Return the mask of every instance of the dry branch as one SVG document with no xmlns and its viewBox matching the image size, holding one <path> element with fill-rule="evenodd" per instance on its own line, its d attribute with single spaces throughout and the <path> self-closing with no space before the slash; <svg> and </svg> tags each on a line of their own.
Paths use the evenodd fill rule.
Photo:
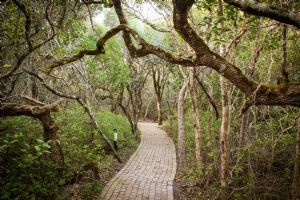
<svg viewBox="0 0 300 200">
<path fill-rule="evenodd" d="M 211 104 L 215 111 L 216 118 L 218 119 L 219 117 L 219 113 L 217 105 L 213 98 L 208 92 L 201 80 L 200 80 L 198 76 L 195 76 L 196 79 L 199 85 L 207 97 L 208 99 L 210 104 Z"/>
</svg>

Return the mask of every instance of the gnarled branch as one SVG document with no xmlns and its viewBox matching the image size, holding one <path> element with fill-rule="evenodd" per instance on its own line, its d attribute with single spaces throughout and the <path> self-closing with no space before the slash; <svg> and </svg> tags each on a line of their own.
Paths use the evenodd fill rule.
<svg viewBox="0 0 300 200">
<path fill-rule="evenodd" d="M 35 77 L 40 81 L 43 86 L 51 92 L 56 95 L 64 98 L 76 100 L 84 109 L 85 111 L 89 116 L 91 121 L 94 126 L 94 127 L 100 134 L 104 140 L 109 146 L 113 153 L 116 159 L 121 163 L 122 163 L 122 160 L 112 144 L 100 127 L 94 116 L 94 115 L 91 110 L 87 103 L 86 103 L 78 96 L 69 94 L 65 94 L 61 92 L 56 90 L 48 85 L 42 77 L 41 77 L 37 74 L 28 70 L 23 70 L 25 71 L 29 74 Z"/>
<path fill-rule="evenodd" d="M 289 10 L 278 6 L 273 4 L 264 3 L 260 3 L 254 0 L 224 0 L 225 2 L 238 8 L 249 14 L 266 17 L 277 21 L 280 22 L 292 25 L 295 27 L 300 28 L 300 13 L 299 11 Z"/>
</svg>

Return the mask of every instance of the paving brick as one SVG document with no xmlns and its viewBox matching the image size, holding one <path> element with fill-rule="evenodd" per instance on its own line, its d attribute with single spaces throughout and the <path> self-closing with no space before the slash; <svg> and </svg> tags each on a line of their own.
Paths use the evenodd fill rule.
<svg viewBox="0 0 300 200">
<path fill-rule="evenodd" d="M 173 200 L 173 182 L 176 171 L 176 157 L 174 144 L 167 134 L 154 123 L 139 123 L 139 128 L 141 131 L 141 143 L 138 149 L 132 156 L 124 167 L 105 187 L 101 195 L 101 199 L 109 200 L 128 199 L 141 199 L 145 200 L 149 199 L 162 200 Z"/>
</svg>

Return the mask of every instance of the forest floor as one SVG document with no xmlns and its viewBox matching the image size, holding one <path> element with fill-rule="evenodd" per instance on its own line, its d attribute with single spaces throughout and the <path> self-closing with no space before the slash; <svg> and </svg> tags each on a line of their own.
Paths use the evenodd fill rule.
<svg viewBox="0 0 300 200">
<path fill-rule="evenodd" d="M 141 132 L 141 143 L 139 147 L 124 167 L 105 187 L 101 196 L 102 199 L 123 199 L 121 200 L 130 199 L 173 199 L 173 182 L 176 171 L 176 158 L 175 147 L 173 142 L 162 129 L 160 129 L 156 123 L 142 122 L 138 124 Z"/>
</svg>

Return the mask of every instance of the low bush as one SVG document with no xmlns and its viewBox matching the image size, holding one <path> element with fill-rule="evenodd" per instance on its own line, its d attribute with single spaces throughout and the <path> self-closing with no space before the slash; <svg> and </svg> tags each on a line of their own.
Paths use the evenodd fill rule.
<svg viewBox="0 0 300 200">
<path fill-rule="evenodd" d="M 45 159 L 45 155 L 50 153 L 49 149 L 50 147 L 47 141 L 43 141 L 43 129 L 38 120 L 35 120 L 28 117 L 10 117 L 1 121 L 0 126 L 1 131 L 0 138 L 0 187 L 1 194 L 0 199 L 68 199 L 75 195 L 84 199 L 92 199 L 99 195 L 103 186 L 111 177 L 116 171 L 118 164 L 111 154 L 109 149 L 99 134 L 93 130 L 88 116 L 81 107 L 75 106 L 66 108 L 57 113 L 53 114 L 54 121 L 59 128 L 58 132 L 65 160 L 65 164 L 63 172 L 58 169 L 53 162 Z M 106 111 L 94 113 L 103 131 L 107 135 L 109 139 L 113 140 L 113 129 L 117 129 L 119 134 L 119 153 L 125 161 L 138 145 L 132 136 L 129 123 L 125 117 Z M 99 169 L 99 177 L 95 178 L 91 170 L 85 170 L 85 166 L 92 163 Z"/>
<path fill-rule="evenodd" d="M 241 149 L 237 147 L 239 134 L 240 120 L 238 117 L 234 118 L 231 123 L 230 142 L 230 179 L 229 181 L 230 199 L 262 199 L 287 199 L 291 198 L 291 189 L 293 169 L 293 160 L 295 143 L 296 129 L 295 128 L 284 131 L 282 126 L 289 127 L 293 124 L 296 113 L 290 113 L 290 116 L 281 118 L 280 124 L 272 118 L 265 118 L 261 115 L 257 115 L 255 123 L 250 124 L 251 130 L 247 145 Z M 211 199 L 218 198 L 220 188 L 219 173 L 220 169 L 219 130 L 221 119 L 215 120 L 214 116 L 209 112 L 201 112 L 202 142 L 202 154 L 205 165 L 201 168 L 196 167 L 195 158 L 194 131 L 192 123 L 191 111 L 189 108 L 185 114 L 186 162 L 185 167 L 177 171 L 176 179 L 178 183 L 176 188 L 176 194 L 179 199 Z M 178 126 L 176 118 L 169 117 L 164 123 L 164 127 L 172 138 L 177 146 Z M 270 112 L 276 113 L 276 108 Z M 232 116 L 239 116 L 235 112 Z"/>
</svg>

